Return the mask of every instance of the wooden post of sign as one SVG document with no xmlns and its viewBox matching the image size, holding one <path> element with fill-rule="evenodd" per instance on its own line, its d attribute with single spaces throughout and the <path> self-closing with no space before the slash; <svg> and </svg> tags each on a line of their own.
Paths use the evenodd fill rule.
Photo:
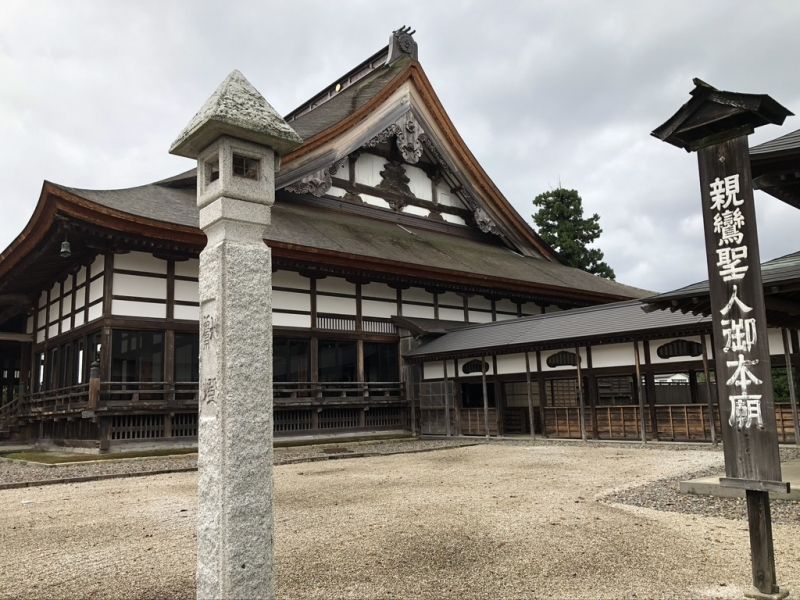
<svg viewBox="0 0 800 600">
<path fill-rule="evenodd" d="M 535 439 L 535 423 L 531 387 L 532 383 L 531 381 L 530 360 L 528 351 L 525 351 L 525 358 L 526 380 L 526 388 L 528 408 L 530 433 L 531 439 Z"/>
<path fill-rule="evenodd" d="M 442 362 L 443 368 L 443 387 L 445 407 L 446 434 L 447 438 L 451 436 L 450 406 L 449 393 L 449 384 L 447 366 L 447 361 L 445 358 Z"/>
<path fill-rule="evenodd" d="M 485 437 L 488 438 L 490 437 L 488 407 L 488 398 L 486 376 L 486 369 L 485 356 L 481 356 L 481 369 L 482 387 L 483 407 L 484 415 Z"/>
<path fill-rule="evenodd" d="M 708 364 L 706 338 L 704 334 L 701 334 L 700 337 L 702 349 L 702 360 L 707 398 L 707 402 L 709 414 L 710 432 L 711 440 L 714 445 L 717 445 L 715 417 L 713 395 L 713 389 L 710 380 L 710 373 Z"/>
<path fill-rule="evenodd" d="M 639 410 L 639 421 L 641 432 L 641 441 L 646 444 L 646 423 L 644 413 L 645 404 L 644 399 L 644 393 L 642 387 L 642 382 L 640 360 L 639 345 L 638 341 L 634 341 L 634 352 L 635 368 L 636 386 L 638 398 Z"/>
<path fill-rule="evenodd" d="M 754 591 L 746 596 L 773 599 L 785 598 L 789 593 L 777 586 L 769 506 L 769 491 L 788 492 L 790 486 L 782 481 L 775 415 L 766 316 L 747 136 L 757 127 L 769 123 L 780 124 L 792 113 L 767 95 L 744 94 L 721 91 L 695 78 L 690 100 L 651 134 L 686 151 L 697 151 L 708 272 L 717 388 L 720 407 L 726 476 L 720 479 L 720 486 L 746 489 Z"/>
<path fill-rule="evenodd" d="M 546 412 L 545 408 L 546 402 L 546 389 L 544 377 L 542 373 L 542 369 L 541 352 L 537 349 L 536 354 L 537 380 L 539 397 L 539 412 L 543 438 L 544 437 L 548 437 L 546 421 Z"/>
<path fill-rule="evenodd" d="M 579 404 L 579 413 L 581 437 L 582 441 L 586 441 L 587 437 L 585 425 L 585 412 L 583 388 L 581 362 L 580 348 L 575 346 L 576 362 L 577 389 Z"/>
<path fill-rule="evenodd" d="M 796 393 L 792 360 L 788 332 L 786 328 L 781 329 L 786 366 L 787 378 L 787 382 L 789 389 L 790 402 L 793 420 L 794 436 L 796 445 L 800 446 L 800 424 L 798 421 L 798 415 Z"/>
</svg>

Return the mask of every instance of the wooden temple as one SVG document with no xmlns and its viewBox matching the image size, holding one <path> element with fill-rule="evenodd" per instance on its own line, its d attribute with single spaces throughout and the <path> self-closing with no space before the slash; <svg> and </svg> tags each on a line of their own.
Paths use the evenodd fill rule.
<svg viewBox="0 0 800 600">
<path fill-rule="evenodd" d="M 716 416 L 707 367 L 710 327 L 702 312 L 703 287 L 691 290 L 686 311 L 681 298 L 659 295 L 647 301 L 656 308 L 681 308 L 644 312 L 641 300 L 650 293 L 565 266 L 516 211 L 483 170 L 454 127 L 419 62 L 413 33 L 405 28 L 392 33 L 389 44 L 284 117 L 305 141 L 279 165 L 275 206 L 266 239 L 273 256 L 274 393 L 276 437 L 300 439 L 415 433 L 438 435 L 537 434 L 560 437 L 712 439 Z M 88 190 L 45 182 L 30 222 L 0 256 L 0 438 L 87 448 L 120 449 L 135 443 L 194 444 L 197 431 L 199 329 L 198 258 L 206 239 L 199 228 L 194 169 L 156 182 L 128 189 Z M 781 297 L 777 328 L 788 328 L 789 361 L 797 361 L 798 345 L 792 299 Z M 777 288 L 800 280 L 800 254 L 773 261 Z M 771 331 L 775 367 L 786 364 L 782 330 Z M 769 194 L 780 184 L 780 175 L 767 165 L 761 175 Z M 785 441 L 794 437 L 794 420 L 779 417 Z M 242 159 L 233 172 L 247 177 L 247 161 Z"/>
</svg>

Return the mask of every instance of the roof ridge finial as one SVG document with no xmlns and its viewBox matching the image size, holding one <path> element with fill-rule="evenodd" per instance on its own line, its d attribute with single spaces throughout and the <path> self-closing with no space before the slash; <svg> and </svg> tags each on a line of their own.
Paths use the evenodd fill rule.
<svg viewBox="0 0 800 600">
<path fill-rule="evenodd" d="M 412 36 L 417 32 L 410 27 L 403 25 L 402 27 L 392 32 L 389 43 L 389 51 L 387 61 L 388 64 L 404 55 L 409 56 L 416 61 L 418 57 L 418 45 Z"/>
</svg>

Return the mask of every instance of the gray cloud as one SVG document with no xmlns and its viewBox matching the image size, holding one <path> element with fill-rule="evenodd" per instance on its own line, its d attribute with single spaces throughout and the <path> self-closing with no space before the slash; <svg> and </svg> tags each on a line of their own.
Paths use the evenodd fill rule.
<svg viewBox="0 0 800 600">
<path fill-rule="evenodd" d="M 191 166 L 190 162 L 166 154 L 170 142 L 200 104 L 233 67 L 242 70 L 280 112 L 287 112 L 387 42 L 390 31 L 405 23 L 416 27 L 422 64 L 465 141 L 517 209 L 528 219 L 533 196 L 559 183 L 580 190 L 587 212 L 599 212 L 604 232 L 599 244 L 621 281 L 660 291 L 705 278 L 695 158 L 650 137 L 649 133 L 687 99 L 693 75 L 729 90 L 769 93 L 790 108 L 800 109 L 800 89 L 793 74 L 793 58 L 800 55 L 800 39 L 795 34 L 800 5 L 778 1 L 638 2 L 412 2 L 396 5 L 378 2 L 162 2 L 112 3 L 100 1 L 53 2 L 4 2 L 4 17 L 0 22 L 0 185 L 4 191 L 0 247 L 4 247 L 19 233 L 32 212 L 44 178 L 80 188 L 126 187 L 168 176 Z M 769 258 L 797 249 L 793 238 L 800 225 L 800 213 L 761 193 L 757 197 L 763 258 Z M 800 127 L 795 117 L 781 129 L 767 126 L 753 135 L 753 144 Z"/>
</svg>

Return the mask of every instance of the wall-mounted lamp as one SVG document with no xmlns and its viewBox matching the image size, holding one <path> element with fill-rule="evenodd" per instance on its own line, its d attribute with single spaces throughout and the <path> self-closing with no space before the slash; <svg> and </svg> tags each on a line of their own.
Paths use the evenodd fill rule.
<svg viewBox="0 0 800 600">
<path fill-rule="evenodd" d="M 60 254 L 61 258 L 70 258 L 72 254 L 70 242 L 66 239 L 61 243 Z"/>
</svg>

